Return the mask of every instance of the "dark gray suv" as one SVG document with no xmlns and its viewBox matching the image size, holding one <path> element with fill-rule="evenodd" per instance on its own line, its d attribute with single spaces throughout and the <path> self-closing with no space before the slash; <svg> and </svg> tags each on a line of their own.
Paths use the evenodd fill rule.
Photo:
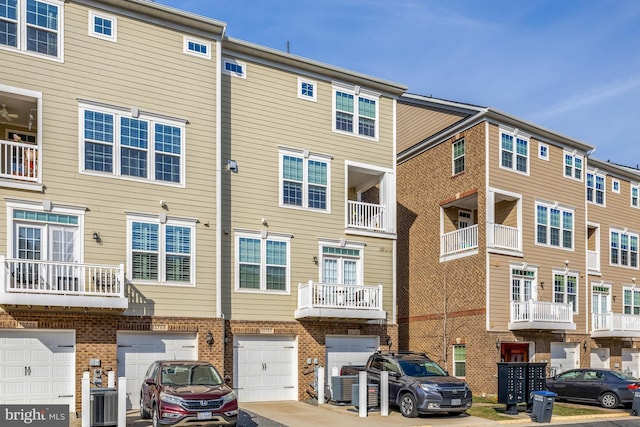
<svg viewBox="0 0 640 427">
<path fill-rule="evenodd" d="M 378 352 L 370 356 L 367 366 L 368 380 L 374 384 L 379 384 L 381 371 L 387 371 L 389 378 L 389 398 L 390 404 L 397 405 L 404 417 L 415 417 L 421 413 L 438 413 L 447 412 L 454 415 L 460 415 L 472 406 L 472 393 L 468 385 L 461 379 L 451 376 L 435 362 L 422 353 L 405 352 L 391 353 L 382 353 Z"/>
</svg>

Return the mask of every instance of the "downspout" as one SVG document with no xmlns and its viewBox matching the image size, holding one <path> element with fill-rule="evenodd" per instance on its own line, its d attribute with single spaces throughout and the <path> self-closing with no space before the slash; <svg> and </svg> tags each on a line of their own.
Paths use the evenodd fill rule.
<svg viewBox="0 0 640 427">
<path fill-rule="evenodd" d="M 222 45 L 226 28 L 225 26 L 221 35 L 218 49 L 216 51 L 216 73 L 215 77 L 216 81 L 216 157 L 215 161 L 216 167 L 216 182 L 215 186 L 216 190 L 216 231 L 215 243 L 216 251 L 215 267 L 216 269 L 215 275 L 216 285 L 216 318 L 224 318 L 222 311 L 221 267 L 222 267 L 221 251 L 222 243 L 222 197 L 221 192 L 222 162 L 221 119 L 221 95 L 222 91 L 221 84 L 221 71 Z"/>
</svg>

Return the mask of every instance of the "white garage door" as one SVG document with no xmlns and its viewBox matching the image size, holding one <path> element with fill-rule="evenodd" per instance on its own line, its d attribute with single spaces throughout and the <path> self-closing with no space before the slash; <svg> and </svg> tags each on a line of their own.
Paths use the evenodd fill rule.
<svg viewBox="0 0 640 427">
<path fill-rule="evenodd" d="M 0 404 L 58 404 L 69 405 L 72 412 L 75 405 L 75 339 L 73 331 L 0 331 Z"/>
<path fill-rule="evenodd" d="M 118 332 L 117 375 L 126 377 L 127 399 L 127 409 L 139 409 L 140 388 L 146 372 L 150 364 L 156 360 L 197 360 L 196 333 L 140 333 Z"/>
<path fill-rule="evenodd" d="M 297 353 L 296 338 L 289 336 L 263 336 L 235 335 L 234 340 L 234 388 L 238 395 L 239 402 L 275 401 L 290 400 L 297 400 L 298 389 L 297 384 Z"/>
<path fill-rule="evenodd" d="M 579 343 L 565 343 L 551 342 L 551 374 L 553 375 L 558 374 L 564 371 L 572 369 L 579 368 Z"/>
<path fill-rule="evenodd" d="M 379 337 L 375 336 L 327 336 L 325 340 L 326 348 L 326 358 L 327 364 L 326 368 L 327 378 L 326 380 L 329 385 L 331 384 L 332 369 L 335 367 L 339 368 L 344 365 L 364 365 L 367 361 L 370 355 L 376 351 L 379 347 L 378 343 Z"/>
</svg>

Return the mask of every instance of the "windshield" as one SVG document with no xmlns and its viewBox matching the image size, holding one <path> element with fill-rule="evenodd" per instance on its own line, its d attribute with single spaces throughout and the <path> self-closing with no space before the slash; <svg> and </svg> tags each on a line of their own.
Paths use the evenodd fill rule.
<svg viewBox="0 0 640 427">
<path fill-rule="evenodd" d="M 214 386 L 221 385 L 223 382 L 220 376 L 213 366 L 203 365 L 171 365 L 162 367 L 161 380 L 162 385 L 182 386 L 195 385 L 203 385 Z"/>
<path fill-rule="evenodd" d="M 410 376 L 447 376 L 447 373 L 436 363 L 428 359 L 422 359 L 420 360 L 400 360 L 399 363 L 405 375 Z"/>
</svg>

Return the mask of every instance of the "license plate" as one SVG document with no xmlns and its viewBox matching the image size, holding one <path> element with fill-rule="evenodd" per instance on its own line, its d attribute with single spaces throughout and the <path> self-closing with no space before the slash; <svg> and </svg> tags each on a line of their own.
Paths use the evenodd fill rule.
<svg viewBox="0 0 640 427">
<path fill-rule="evenodd" d="M 451 405 L 453 406 L 457 406 L 461 405 L 461 399 L 451 399 Z"/>
<path fill-rule="evenodd" d="M 212 413 L 210 412 L 198 412 L 197 415 L 197 419 L 200 420 L 208 420 L 212 418 Z"/>
</svg>

